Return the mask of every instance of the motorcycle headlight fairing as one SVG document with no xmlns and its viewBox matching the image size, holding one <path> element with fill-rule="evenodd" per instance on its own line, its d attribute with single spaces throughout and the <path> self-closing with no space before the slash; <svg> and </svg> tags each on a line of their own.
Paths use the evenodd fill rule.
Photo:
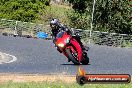
<svg viewBox="0 0 132 88">
<path fill-rule="evenodd" d="M 65 44 L 61 43 L 57 45 L 60 47 L 64 47 L 64 45 Z"/>
<path fill-rule="evenodd" d="M 65 41 L 65 43 L 69 43 L 70 42 L 70 38 L 69 37 L 63 41 Z M 58 45 L 59 47 L 63 47 L 66 46 L 62 43 L 59 43 Z"/>
</svg>

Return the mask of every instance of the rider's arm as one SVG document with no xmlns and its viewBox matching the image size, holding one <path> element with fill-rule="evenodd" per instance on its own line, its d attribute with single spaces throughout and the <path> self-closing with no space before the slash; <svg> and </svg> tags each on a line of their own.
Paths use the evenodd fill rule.
<svg viewBox="0 0 132 88">
<path fill-rule="evenodd" d="M 66 31 L 68 34 L 72 35 L 72 33 L 68 28 L 68 27 L 61 24 L 60 26 L 60 30 Z"/>
</svg>

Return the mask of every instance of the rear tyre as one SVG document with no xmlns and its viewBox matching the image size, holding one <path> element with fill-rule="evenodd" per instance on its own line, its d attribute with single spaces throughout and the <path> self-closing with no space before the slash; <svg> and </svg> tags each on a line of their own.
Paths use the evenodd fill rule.
<svg viewBox="0 0 132 88">
<path fill-rule="evenodd" d="M 88 57 L 86 52 L 84 52 L 83 55 L 83 60 L 80 62 L 84 65 L 87 65 L 89 62 L 89 57 Z"/>
<path fill-rule="evenodd" d="M 72 53 L 71 49 L 66 49 L 66 53 L 68 54 L 68 58 L 76 65 L 79 65 L 80 64 L 78 60 L 72 55 Z"/>
</svg>

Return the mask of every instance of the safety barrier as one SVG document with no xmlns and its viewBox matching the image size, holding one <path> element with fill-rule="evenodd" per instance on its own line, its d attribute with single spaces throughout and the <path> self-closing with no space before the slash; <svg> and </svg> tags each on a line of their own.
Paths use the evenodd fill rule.
<svg viewBox="0 0 132 88">
<path fill-rule="evenodd" d="M 132 35 L 123 34 L 113 33 L 104 32 L 96 31 L 92 31 L 91 35 L 92 34 L 90 38 L 90 31 L 91 30 L 86 30 L 88 31 L 83 31 L 82 36 L 83 40 L 87 43 L 92 43 L 100 45 L 104 45 L 118 47 L 124 47 L 128 45 L 132 47 Z"/>
<path fill-rule="evenodd" d="M 6 36 L 8 35 L 9 36 L 16 36 L 14 37 L 18 36 L 30 38 L 31 37 L 36 37 L 37 34 L 36 33 L 40 31 L 42 31 L 48 34 L 48 38 L 51 39 L 51 33 L 49 29 L 51 28 L 48 25 L 38 24 L 28 22 L 24 22 L 12 20 L 0 19 L 0 33 Z M 96 31 L 91 31 L 91 35 L 90 32 L 90 30 L 86 30 L 78 29 L 77 28 L 76 33 L 79 32 L 79 33 L 82 37 L 82 41 L 86 44 L 91 43 L 100 45 L 104 45 L 118 47 L 124 47 L 128 45 L 131 47 L 132 47 L 132 35 L 123 34 L 113 33 L 104 32 Z"/>
</svg>

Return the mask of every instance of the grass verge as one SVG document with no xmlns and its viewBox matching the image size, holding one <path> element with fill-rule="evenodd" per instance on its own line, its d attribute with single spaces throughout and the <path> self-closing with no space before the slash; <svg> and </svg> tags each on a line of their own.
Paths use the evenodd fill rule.
<svg viewBox="0 0 132 88">
<path fill-rule="evenodd" d="M 126 84 L 87 84 L 83 85 L 83 86 L 76 83 L 76 78 L 75 76 L 61 75 L 62 74 L 58 75 L 40 75 L 34 74 L 36 75 L 32 74 L 0 74 L 0 88 L 132 88 L 132 83 Z"/>
<path fill-rule="evenodd" d="M 42 82 L 32 82 L 22 83 L 18 83 L 10 81 L 9 82 L 1 84 L 0 83 L 0 88 L 132 88 L 132 83 L 128 84 L 86 84 L 82 86 L 76 83 L 77 82 L 73 83 L 65 83 L 61 81 L 51 82 L 44 81 Z"/>
</svg>

